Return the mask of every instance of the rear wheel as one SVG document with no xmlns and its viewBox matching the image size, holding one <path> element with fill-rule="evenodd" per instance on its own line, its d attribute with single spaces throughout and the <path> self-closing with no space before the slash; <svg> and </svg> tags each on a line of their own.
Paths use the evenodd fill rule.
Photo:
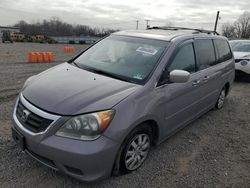
<svg viewBox="0 0 250 188">
<path fill-rule="evenodd" d="M 120 151 L 120 155 L 118 156 L 119 164 L 119 170 L 118 168 L 119 174 L 121 174 L 128 173 L 138 169 L 144 162 L 146 159 L 150 150 L 152 141 L 152 132 L 151 127 L 145 124 L 143 124 L 133 130 L 126 138 Z"/>
<path fill-rule="evenodd" d="M 224 105 L 226 94 L 226 88 L 224 87 L 221 91 L 218 99 L 216 103 L 216 107 L 215 105 L 216 109 L 221 109 Z"/>
</svg>

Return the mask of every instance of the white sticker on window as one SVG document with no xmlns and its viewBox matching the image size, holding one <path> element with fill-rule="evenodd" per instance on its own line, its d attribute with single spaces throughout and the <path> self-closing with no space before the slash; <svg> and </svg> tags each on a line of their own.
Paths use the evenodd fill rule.
<svg viewBox="0 0 250 188">
<path fill-rule="evenodd" d="M 152 48 L 140 47 L 139 47 L 135 50 L 138 52 L 140 52 L 146 54 L 155 55 L 157 52 L 157 50 Z"/>
</svg>

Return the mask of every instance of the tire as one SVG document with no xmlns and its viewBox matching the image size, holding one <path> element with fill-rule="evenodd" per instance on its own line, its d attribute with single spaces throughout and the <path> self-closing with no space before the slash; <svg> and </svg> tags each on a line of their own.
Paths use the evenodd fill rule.
<svg viewBox="0 0 250 188">
<path fill-rule="evenodd" d="M 250 83 L 250 74 L 246 74 L 245 77 L 245 81 L 249 83 Z"/>
<path fill-rule="evenodd" d="M 118 153 L 113 172 L 113 175 L 119 175 L 129 173 L 138 169 L 145 161 L 147 157 L 151 147 L 152 143 L 152 131 L 150 127 L 146 124 L 142 124 L 136 128 L 131 132 L 129 134 L 124 141 L 120 150 Z"/>
<path fill-rule="evenodd" d="M 226 96 L 226 89 L 224 86 L 220 93 L 216 103 L 215 108 L 218 109 L 218 110 L 223 108 Z"/>
</svg>

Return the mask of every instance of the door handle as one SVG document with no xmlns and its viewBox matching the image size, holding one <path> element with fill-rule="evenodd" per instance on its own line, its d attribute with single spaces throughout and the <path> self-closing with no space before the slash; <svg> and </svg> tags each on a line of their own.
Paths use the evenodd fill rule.
<svg viewBox="0 0 250 188">
<path fill-rule="evenodd" d="M 203 81 L 206 83 L 209 79 L 211 77 L 207 76 L 204 76 Z"/>
<path fill-rule="evenodd" d="M 199 80 L 195 80 L 192 84 L 192 86 L 196 87 L 197 86 L 199 85 L 201 81 Z"/>
</svg>

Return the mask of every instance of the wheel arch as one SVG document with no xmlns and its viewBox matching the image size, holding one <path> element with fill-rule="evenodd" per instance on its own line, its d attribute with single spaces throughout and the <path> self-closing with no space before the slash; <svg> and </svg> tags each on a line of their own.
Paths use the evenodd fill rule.
<svg viewBox="0 0 250 188">
<path fill-rule="evenodd" d="M 122 149 L 127 138 L 132 131 L 133 133 L 133 130 L 139 127 L 139 126 L 147 124 L 151 129 L 152 131 L 153 141 L 152 139 L 152 144 L 155 145 L 157 144 L 159 137 L 159 126 L 156 120 L 151 118 L 147 118 L 149 119 L 144 119 L 139 121 L 139 120 L 135 122 L 133 128 L 129 130 L 129 132 L 125 138 L 124 139 L 116 156 L 113 166 L 112 175 L 117 176 L 121 175 L 120 170 L 120 161 L 119 161 L 122 150 Z"/>
<path fill-rule="evenodd" d="M 226 95 L 227 96 L 229 92 L 230 88 L 230 83 L 228 82 L 223 86 L 225 87 Z"/>
<path fill-rule="evenodd" d="M 159 127 L 158 123 L 154 120 L 150 119 L 151 120 L 148 120 L 141 122 L 138 126 L 142 125 L 140 124 L 145 124 L 149 125 L 152 131 L 153 140 L 152 140 L 154 145 L 155 144 L 156 144 L 158 140 L 159 136 Z"/>
</svg>

